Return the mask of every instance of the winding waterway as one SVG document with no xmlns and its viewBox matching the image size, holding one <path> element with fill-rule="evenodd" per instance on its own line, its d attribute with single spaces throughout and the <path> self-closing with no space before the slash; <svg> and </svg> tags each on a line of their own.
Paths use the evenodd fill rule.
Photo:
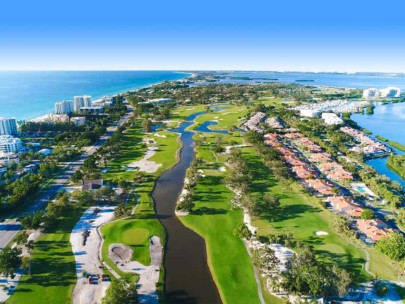
<svg viewBox="0 0 405 304">
<path fill-rule="evenodd" d="M 189 116 L 186 121 L 181 124 L 179 128 L 172 131 L 181 133 L 181 139 L 183 143 L 183 148 L 181 149 L 179 162 L 171 169 L 158 178 L 152 197 L 154 199 L 156 212 L 159 219 L 166 229 L 167 237 L 164 262 L 165 272 L 164 287 L 166 303 L 205 303 L 210 304 L 221 303 L 220 296 L 209 269 L 207 262 L 206 246 L 203 238 L 193 231 L 182 224 L 175 214 L 176 201 L 183 187 L 185 174 L 194 157 L 193 138 L 193 133 L 185 130 L 188 127 L 193 124 L 193 120 L 205 112 L 201 112 Z"/>
<path fill-rule="evenodd" d="M 350 117 L 362 127 L 372 132 L 373 133 L 372 137 L 379 135 L 391 140 L 396 141 L 402 144 L 405 144 L 405 103 L 398 103 L 394 104 L 377 105 L 372 115 L 355 114 Z M 374 159 L 365 162 L 369 165 L 373 167 L 381 174 L 387 175 L 390 179 L 399 182 L 405 189 L 405 180 L 394 171 L 387 166 L 387 157 Z M 395 149 L 397 154 L 403 154 L 403 152 Z"/>
</svg>

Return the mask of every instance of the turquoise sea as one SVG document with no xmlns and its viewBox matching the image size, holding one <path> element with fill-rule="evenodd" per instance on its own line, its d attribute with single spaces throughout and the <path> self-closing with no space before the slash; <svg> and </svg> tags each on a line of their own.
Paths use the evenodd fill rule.
<svg viewBox="0 0 405 304">
<path fill-rule="evenodd" d="M 91 95 L 93 100 L 106 96 L 154 84 L 164 81 L 177 80 L 187 76 L 190 74 L 168 71 L 0 71 L 0 116 L 10 117 L 14 117 L 18 120 L 31 119 L 52 112 L 54 108 L 54 102 L 62 100 L 71 100 L 76 95 Z"/>
</svg>

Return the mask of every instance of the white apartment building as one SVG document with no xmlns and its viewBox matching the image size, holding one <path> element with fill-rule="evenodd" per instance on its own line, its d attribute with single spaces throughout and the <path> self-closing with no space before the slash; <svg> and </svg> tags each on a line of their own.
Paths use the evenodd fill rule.
<svg viewBox="0 0 405 304">
<path fill-rule="evenodd" d="M 380 92 L 380 96 L 384 98 L 396 98 L 400 97 L 401 92 L 400 88 L 394 87 L 388 87 L 385 89 L 381 89 Z"/>
<path fill-rule="evenodd" d="M 19 158 L 17 154 L 13 153 L 8 153 L 0 151 L 0 166 L 4 166 L 7 167 L 13 163 L 19 164 Z"/>
<path fill-rule="evenodd" d="M 380 91 L 378 89 L 374 88 L 368 88 L 370 89 L 365 89 L 363 92 L 363 98 L 370 99 L 374 99 L 379 97 L 380 95 Z"/>
<path fill-rule="evenodd" d="M 92 105 L 92 101 L 91 96 L 89 96 L 85 95 L 84 97 L 83 95 L 83 106 L 87 107 L 91 107 Z"/>
<path fill-rule="evenodd" d="M 338 116 L 334 113 L 322 113 L 321 119 L 322 118 L 326 124 L 331 125 L 336 125 L 343 124 L 343 120 Z"/>
<path fill-rule="evenodd" d="M 17 135 L 18 132 L 15 118 L 8 118 L 0 117 L 0 135 Z"/>
<path fill-rule="evenodd" d="M 300 112 L 300 116 L 303 117 L 318 117 L 320 116 L 320 112 L 318 110 L 306 109 L 301 109 Z"/>
<path fill-rule="evenodd" d="M 114 98 L 112 97 L 105 97 L 104 100 L 104 105 L 107 106 L 112 106 L 114 103 Z"/>
<path fill-rule="evenodd" d="M 82 96 L 74 96 L 73 102 L 74 108 L 74 112 L 79 112 L 80 108 L 83 107 L 84 107 L 84 97 Z"/>
<path fill-rule="evenodd" d="M 68 114 L 73 112 L 73 105 L 72 101 L 61 101 L 55 103 L 55 108 L 54 113 L 57 114 Z"/>
<path fill-rule="evenodd" d="M 12 136 L 8 135 L 1 135 L 0 138 L 0 151 L 7 153 L 13 153 L 18 152 L 20 151 L 22 147 L 21 140 Z"/>
</svg>

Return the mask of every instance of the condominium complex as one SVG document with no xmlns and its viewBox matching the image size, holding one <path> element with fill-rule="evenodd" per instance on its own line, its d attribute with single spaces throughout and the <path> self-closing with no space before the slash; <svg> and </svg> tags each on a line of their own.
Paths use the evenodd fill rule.
<svg viewBox="0 0 405 304">
<path fill-rule="evenodd" d="M 0 117 L 0 135 L 17 135 L 18 131 L 17 130 L 17 126 L 15 118 L 8 118 Z"/>
<path fill-rule="evenodd" d="M 73 112 L 73 102 L 71 101 L 61 101 L 55 103 L 55 114 L 68 114 Z"/>
<path fill-rule="evenodd" d="M 364 90 L 363 93 L 363 98 L 370 99 L 375 99 L 380 97 L 383 98 L 396 98 L 400 97 L 401 92 L 400 88 L 394 87 L 388 87 L 384 89 L 369 88 Z"/>
<path fill-rule="evenodd" d="M 380 90 L 380 96 L 382 97 L 391 98 L 395 98 L 400 97 L 401 92 L 400 89 L 401 88 L 392 87 L 388 87 L 385 89 Z"/>
<path fill-rule="evenodd" d="M 7 153 L 19 152 L 20 151 L 22 147 L 21 140 L 12 136 L 8 135 L 0 135 L 0 151 Z"/>
<path fill-rule="evenodd" d="M 80 108 L 84 106 L 84 97 L 82 96 L 74 96 L 73 102 L 74 108 L 74 112 L 79 112 Z"/>
<path fill-rule="evenodd" d="M 83 106 L 86 107 L 91 107 L 92 105 L 92 101 L 91 96 L 89 96 L 85 95 L 84 97 L 83 95 Z"/>
<path fill-rule="evenodd" d="M 365 89 L 363 92 L 363 98 L 370 99 L 378 98 L 380 95 L 380 93 L 378 89 L 374 88 L 368 88 L 370 89 Z"/>
</svg>

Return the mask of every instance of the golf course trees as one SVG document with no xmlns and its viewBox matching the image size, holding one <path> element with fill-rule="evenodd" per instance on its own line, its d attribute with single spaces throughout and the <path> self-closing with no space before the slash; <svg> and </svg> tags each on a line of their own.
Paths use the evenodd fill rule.
<svg viewBox="0 0 405 304">
<path fill-rule="evenodd" d="M 369 220 L 375 218 L 375 216 L 374 212 L 370 209 L 365 209 L 361 214 L 361 218 L 364 219 Z"/>
<path fill-rule="evenodd" d="M 107 289 L 106 294 L 102 301 L 103 304 L 120 304 L 124 303 L 129 304 L 134 304 L 138 303 L 137 297 L 136 284 L 134 283 L 128 284 L 122 280 L 113 280 L 110 287 Z"/>
<path fill-rule="evenodd" d="M 301 295 L 324 296 L 342 296 L 346 293 L 353 282 L 351 275 L 346 271 L 335 266 L 332 266 L 323 261 L 318 259 L 312 249 L 308 245 L 303 245 L 297 248 L 298 253 L 295 253 L 287 263 L 287 270 L 281 274 L 282 278 L 281 286 L 285 290 L 294 294 Z"/>
<path fill-rule="evenodd" d="M 20 256 L 22 252 L 21 248 L 16 248 L 4 247 L 0 253 L 0 274 L 4 275 L 6 277 L 10 276 L 10 277 L 14 278 L 16 270 L 18 269 L 21 264 L 22 260 Z"/>
<path fill-rule="evenodd" d="M 275 251 L 270 248 L 266 245 L 253 251 L 253 259 L 254 263 L 259 270 L 262 276 L 268 280 L 270 280 L 272 286 L 274 291 L 278 291 L 279 275 L 280 277 L 279 267 L 278 265 L 280 261 L 275 255 Z"/>
<path fill-rule="evenodd" d="M 241 225 L 240 223 L 234 231 L 233 234 L 238 237 L 242 239 L 248 240 L 251 239 L 252 235 L 252 234 L 249 229 L 246 225 L 247 224 L 242 223 Z"/>
<path fill-rule="evenodd" d="M 405 239 L 403 235 L 399 233 L 390 233 L 390 234 L 382 238 L 377 242 L 376 247 L 379 251 L 383 253 L 393 260 L 396 261 L 405 261 Z"/>
<path fill-rule="evenodd" d="M 248 192 L 248 188 L 252 178 L 249 170 L 247 165 L 245 161 L 241 156 L 241 151 L 233 149 L 229 158 L 228 161 L 230 165 L 231 169 L 229 173 L 225 178 L 225 182 L 230 188 L 234 189 L 242 194 L 246 194 Z"/>
<path fill-rule="evenodd" d="M 148 133 L 152 131 L 152 124 L 151 120 L 147 117 L 143 120 L 142 124 L 142 128 L 144 132 Z"/>
<path fill-rule="evenodd" d="M 128 217 L 131 214 L 132 208 L 131 206 L 124 204 L 126 203 L 122 203 L 118 205 L 117 205 L 114 211 L 114 218 L 116 219 Z"/>
</svg>

